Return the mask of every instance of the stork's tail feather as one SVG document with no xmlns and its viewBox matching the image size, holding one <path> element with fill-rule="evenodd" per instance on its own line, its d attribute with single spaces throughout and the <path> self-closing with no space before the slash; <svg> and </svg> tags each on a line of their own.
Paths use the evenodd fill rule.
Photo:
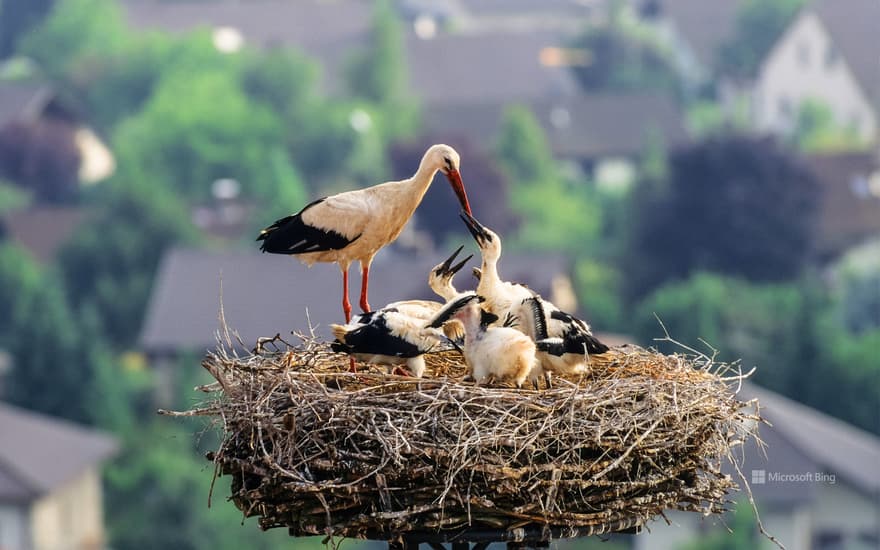
<svg viewBox="0 0 880 550">
<path fill-rule="evenodd" d="M 545 352 L 556 357 L 562 356 L 565 352 L 565 341 L 561 338 L 547 338 L 536 341 L 536 351 Z"/>
<path fill-rule="evenodd" d="M 348 332 L 348 328 L 346 326 L 337 324 L 331 324 L 330 327 L 336 341 L 338 341 L 331 345 L 331 349 L 333 345 L 339 346 L 343 346 L 347 348 L 345 344 Z M 343 351 L 341 350 L 333 349 L 336 351 Z"/>
</svg>

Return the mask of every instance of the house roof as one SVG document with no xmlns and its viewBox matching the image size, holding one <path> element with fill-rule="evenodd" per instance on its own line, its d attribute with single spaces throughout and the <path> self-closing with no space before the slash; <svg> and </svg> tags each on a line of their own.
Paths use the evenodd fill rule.
<svg viewBox="0 0 880 550">
<path fill-rule="evenodd" d="M 37 206 L 8 213 L 0 219 L 0 224 L 5 230 L 7 239 L 18 244 L 28 251 L 40 262 L 49 263 L 54 260 L 55 256 L 59 249 L 71 236 L 74 231 L 85 218 L 87 213 L 81 208 L 73 206 Z"/>
<path fill-rule="evenodd" d="M 14 500 L 31 499 L 47 493 L 92 466 L 113 456 L 119 448 L 116 440 L 105 433 L 8 405 L 0 402 L 0 432 L 3 440 L 0 446 L 0 500 Z"/>
<path fill-rule="evenodd" d="M 761 415 L 771 423 L 772 427 L 761 426 L 761 436 L 767 443 L 767 460 L 752 460 L 746 467 L 764 464 L 771 470 L 795 473 L 805 473 L 826 472 L 834 474 L 865 494 L 876 495 L 880 490 L 880 477 L 876 473 L 880 458 L 880 438 L 837 419 L 783 396 L 750 383 L 746 383 L 741 394 L 745 399 L 757 398 L 761 406 Z M 793 483 L 780 486 L 760 488 L 778 492 L 790 491 L 802 495 L 809 495 L 809 486 L 817 482 L 806 480 L 806 487 Z"/>
<path fill-rule="evenodd" d="M 664 96 L 652 94 L 581 95 L 556 99 L 540 99 L 526 103 L 536 116 L 546 133 L 552 149 L 556 155 L 566 157 L 591 158 L 613 155 L 629 156 L 642 150 L 651 132 L 656 132 L 666 146 L 675 147 L 685 143 L 689 140 L 681 114 L 673 102 Z M 512 103 L 476 101 L 429 105 L 424 109 L 423 116 L 426 128 L 435 132 L 460 132 L 473 138 L 474 142 L 489 146 L 497 140 L 505 109 Z"/>
<path fill-rule="evenodd" d="M 876 109 L 880 109 L 880 55 L 875 45 L 878 26 L 880 19 L 880 3 L 876 0 L 816 0 L 808 9 L 813 9 L 827 29 L 835 46 L 869 96 Z"/>
<path fill-rule="evenodd" d="M 871 236 L 880 234 L 880 162 L 870 153 L 847 153 L 811 155 L 806 158 L 808 166 L 815 175 L 822 189 L 818 241 L 819 252 L 825 255 L 837 253 Z"/>
<path fill-rule="evenodd" d="M 123 4 L 129 24 L 140 29 L 156 29 L 173 32 L 189 31 L 199 28 L 233 27 L 243 35 L 246 44 L 252 44 L 262 48 L 278 46 L 297 48 L 320 61 L 324 67 L 325 86 L 332 91 L 341 89 L 341 73 L 352 52 L 362 46 L 372 24 L 373 3 L 365 0 L 249 0 L 245 2 L 237 0 L 221 0 L 209 2 L 168 2 L 157 0 L 129 0 Z"/>
<path fill-rule="evenodd" d="M 690 46 L 700 63 L 709 67 L 714 65 L 716 53 L 719 47 L 732 36 L 735 30 L 738 10 L 741 3 L 737 0 L 658 0 L 660 16 L 669 20 L 677 31 Z"/>
<path fill-rule="evenodd" d="M 223 309 L 228 328 L 238 332 L 248 346 L 258 338 L 280 333 L 283 337 L 293 331 L 308 333 L 310 321 L 318 336 L 326 338 L 330 336 L 328 324 L 341 322 L 341 278 L 335 265 L 319 263 L 311 268 L 292 258 L 253 251 L 208 251 L 179 248 L 168 252 L 161 263 L 153 289 L 140 338 L 140 345 L 147 352 L 161 354 L 187 350 L 202 350 L 214 347 L 221 301 L 221 281 Z M 441 252 L 420 256 L 405 256 L 391 249 L 380 252 L 371 266 L 370 300 L 374 308 L 401 299 L 437 299 L 427 286 L 427 275 L 430 268 L 444 260 L 448 253 Z M 505 254 L 500 267 L 505 277 L 519 279 L 549 296 L 550 282 L 555 274 L 568 272 L 567 262 L 560 255 L 530 256 L 530 262 L 514 254 Z M 465 268 L 457 277 L 455 283 L 459 289 L 474 288 L 475 282 Z M 355 302 L 359 292 L 358 283 L 352 282 L 349 288 Z M 479 263 L 472 259 L 469 265 L 475 266 Z M 539 273 L 535 265 L 542 265 Z"/>
<path fill-rule="evenodd" d="M 484 101 L 497 102 L 567 96 L 577 92 L 578 86 L 568 67 L 547 65 L 546 59 L 542 64 L 542 52 L 546 48 L 565 46 L 558 34 L 543 32 L 506 32 L 490 31 L 478 33 L 440 33 L 431 39 L 422 39 L 413 33 L 408 33 L 406 39 L 406 53 L 408 62 L 411 91 L 423 101 L 428 109 L 437 103 Z"/>
</svg>

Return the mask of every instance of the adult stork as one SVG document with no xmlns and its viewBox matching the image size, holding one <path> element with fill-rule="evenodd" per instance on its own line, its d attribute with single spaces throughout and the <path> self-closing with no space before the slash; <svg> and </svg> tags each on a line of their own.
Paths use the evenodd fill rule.
<svg viewBox="0 0 880 550">
<path fill-rule="evenodd" d="M 436 173 L 440 170 L 446 176 L 462 207 L 467 213 L 471 212 L 466 192 L 459 171 L 460 157 L 452 147 L 442 144 L 432 145 L 426 152 L 415 175 L 405 180 L 384 183 L 363 189 L 346 192 L 319 199 L 305 206 L 300 212 L 278 220 L 260 232 L 257 240 L 262 241 L 261 250 L 270 253 L 294 255 L 310 266 L 316 262 L 338 263 L 343 275 L 343 308 L 347 324 L 351 319 L 351 307 L 348 290 L 348 273 L 351 262 L 360 261 L 362 281 L 359 305 L 364 312 L 370 311 L 368 300 L 369 273 L 370 265 L 377 251 L 397 238 L 427 191 Z"/>
<path fill-rule="evenodd" d="M 537 342 L 538 357 L 549 387 L 551 373 L 564 374 L 577 374 L 585 372 L 589 356 L 606 352 L 609 348 L 595 337 L 587 323 L 563 311 L 524 285 L 504 281 L 500 278 L 497 267 L 501 254 L 501 240 L 498 235 L 481 224 L 471 215 L 464 213 L 462 218 L 480 248 L 482 259 L 480 278 L 476 293 L 486 298 L 484 306 L 488 311 L 501 318 L 513 318 L 516 322 L 516 327 Z"/>
</svg>

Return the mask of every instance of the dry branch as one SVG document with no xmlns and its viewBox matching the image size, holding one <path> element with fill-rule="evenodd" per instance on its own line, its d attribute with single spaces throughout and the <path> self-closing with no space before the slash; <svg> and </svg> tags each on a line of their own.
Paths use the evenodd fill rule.
<svg viewBox="0 0 880 550">
<path fill-rule="evenodd" d="M 292 534 L 395 538 L 408 533 L 457 528 L 556 529 L 601 533 L 637 526 L 671 508 L 709 515 L 722 512 L 736 483 L 721 471 L 721 462 L 730 458 L 731 448 L 756 435 L 757 404 L 738 401 L 734 388 L 743 376 L 705 356 L 664 355 L 629 345 L 593 358 L 592 373 L 579 379 L 556 378 L 553 389 L 521 390 L 510 387 L 483 387 L 461 381 L 464 371 L 459 354 L 451 352 L 429 356 L 426 379 L 387 375 L 377 366 L 350 375 L 347 358 L 330 351 L 327 345 L 307 337 L 301 346 L 280 345 L 271 351 L 263 340 L 253 354 L 239 357 L 221 346 L 202 362 L 219 383 L 201 388 L 214 394 L 188 414 L 215 416 L 224 435 L 220 448 L 208 456 L 232 482 L 232 501 L 248 516 L 258 516 L 262 528 L 289 527 Z"/>
</svg>

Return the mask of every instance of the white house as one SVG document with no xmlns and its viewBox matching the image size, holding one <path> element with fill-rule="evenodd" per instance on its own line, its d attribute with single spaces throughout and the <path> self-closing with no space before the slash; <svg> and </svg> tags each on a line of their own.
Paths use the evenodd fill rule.
<svg viewBox="0 0 880 550">
<path fill-rule="evenodd" d="M 880 438 L 770 391 L 747 383 L 742 394 L 746 399 L 757 398 L 761 405 L 761 414 L 772 426 L 761 426 L 760 435 L 766 446 L 766 453 L 750 443 L 742 453 L 741 469 L 749 482 L 765 529 L 787 547 L 800 550 L 873 549 L 880 547 Z M 633 550 L 675 550 L 723 527 L 716 520 L 702 518 L 692 513 L 677 512 L 667 514 L 672 526 L 661 520 L 649 523 L 650 532 L 646 531 L 632 537 Z M 776 548 L 770 541 L 754 533 L 755 548 Z M 730 498 L 740 498 L 739 507 L 749 507 L 743 495 L 732 494 Z M 728 467 L 728 472 L 738 479 L 734 471 Z"/>
<path fill-rule="evenodd" d="M 763 61 L 754 87 L 753 108 L 754 123 L 759 130 L 785 135 L 793 129 L 801 105 L 807 100 L 817 100 L 830 108 L 840 127 L 851 128 L 866 142 L 877 142 L 880 110 L 880 52 L 877 48 L 877 35 L 880 30 L 880 3 L 876 0 L 818 0 L 800 12 Z"/>
<path fill-rule="evenodd" d="M 105 547 L 106 542 L 104 529 L 100 464 L 117 452 L 117 444 L 114 439 L 100 432 L 0 403 L 0 550 L 97 550 Z"/>
</svg>

